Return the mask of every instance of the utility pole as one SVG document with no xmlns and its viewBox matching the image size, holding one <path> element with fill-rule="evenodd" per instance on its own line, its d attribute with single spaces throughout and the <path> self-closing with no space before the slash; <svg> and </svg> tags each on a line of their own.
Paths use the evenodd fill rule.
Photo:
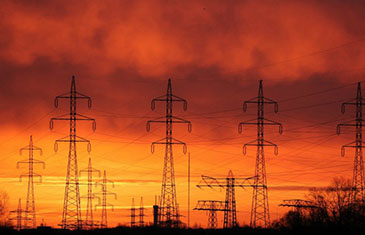
<svg viewBox="0 0 365 235">
<path fill-rule="evenodd" d="M 262 80 L 260 80 L 259 87 L 258 96 L 249 100 L 243 102 L 243 111 L 246 112 L 247 104 L 257 104 L 257 119 L 255 119 L 239 123 L 238 130 L 241 134 L 243 125 L 257 125 L 257 139 L 244 144 L 243 149 L 243 154 L 246 155 L 246 146 L 253 146 L 257 147 L 256 162 L 255 171 L 255 175 L 258 176 L 255 180 L 253 191 L 252 205 L 251 216 L 251 221 L 250 223 L 251 227 L 256 227 L 261 226 L 267 228 L 270 224 L 269 204 L 268 195 L 268 189 L 267 184 L 265 160 L 264 153 L 264 147 L 270 146 L 274 147 L 275 156 L 278 152 L 277 145 L 271 142 L 264 139 L 264 125 L 278 125 L 280 135 L 282 132 L 282 125 L 279 123 L 268 119 L 264 117 L 264 104 L 273 104 L 275 107 L 275 113 L 279 112 L 278 111 L 278 103 L 268 98 L 264 97 Z"/>
<path fill-rule="evenodd" d="M 197 210 L 208 211 L 208 228 L 212 229 L 216 229 L 218 227 L 217 212 L 218 211 L 226 211 L 225 201 L 207 200 L 199 200 L 194 210 Z"/>
<path fill-rule="evenodd" d="M 131 213 L 131 217 L 130 215 L 131 219 L 131 227 L 135 227 L 135 216 L 136 218 L 135 209 L 136 211 L 135 207 L 134 198 L 132 198 Z"/>
<path fill-rule="evenodd" d="M 225 206 L 224 215 L 224 223 L 223 228 L 232 228 L 237 226 L 236 206 L 235 193 L 235 188 L 238 187 L 244 188 L 247 187 L 254 187 L 254 180 L 258 177 L 236 178 L 234 177 L 232 171 L 230 170 L 226 178 L 218 178 L 207 176 L 202 175 L 202 181 L 196 186 L 199 188 L 207 187 L 212 188 L 217 187 L 222 188 L 226 188 Z"/>
<path fill-rule="evenodd" d="M 43 166 L 43 170 L 45 167 L 45 163 L 36 159 L 35 160 L 33 155 L 34 151 L 39 151 L 40 155 L 42 155 L 42 149 L 37 147 L 33 145 L 33 140 L 31 135 L 30 138 L 29 145 L 25 147 L 20 149 L 20 155 L 22 155 L 23 151 L 28 151 L 29 155 L 28 159 L 17 162 L 17 170 L 21 164 L 27 164 L 28 166 L 28 171 L 27 173 L 20 176 L 20 180 L 21 182 L 23 176 L 28 178 L 28 183 L 27 196 L 25 213 L 24 228 L 28 229 L 29 228 L 36 228 L 36 212 L 35 207 L 34 184 L 34 177 L 39 177 L 39 183 L 41 183 L 41 175 L 38 174 L 34 172 L 34 164 L 42 164 Z M 28 224 L 31 223 L 31 225 Z"/>
<path fill-rule="evenodd" d="M 82 173 L 82 172 L 86 172 L 88 176 L 88 184 L 87 182 L 88 188 L 88 192 L 86 196 L 81 196 L 81 198 L 86 198 L 87 200 L 87 207 L 85 221 L 84 221 L 86 228 L 91 229 L 93 229 L 95 225 L 94 223 L 93 216 L 93 208 L 92 203 L 93 199 L 97 198 L 99 198 L 95 196 L 92 191 L 93 181 L 93 173 L 98 173 L 99 179 L 101 175 L 100 172 L 100 171 L 92 167 L 91 158 L 89 158 L 88 166 L 86 169 L 80 170 L 80 177 Z"/>
<path fill-rule="evenodd" d="M 107 220 L 107 207 L 111 207 L 112 211 L 114 210 L 114 206 L 112 204 L 108 203 L 107 202 L 107 196 L 110 195 L 114 195 L 115 200 L 117 199 L 117 195 L 115 193 L 107 191 L 107 184 L 110 183 L 111 183 L 113 188 L 114 188 L 114 182 L 110 180 L 107 180 L 106 173 L 105 169 L 104 171 L 104 175 L 102 181 L 97 181 L 96 184 L 97 187 L 100 183 L 102 187 L 102 191 L 94 194 L 95 195 L 101 195 L 102 199 L 102 203 L 100 205 L 100 203 L 95 206 L 95 208 L 100 207 L 102 207 L 101 224 L 100 223 L 101 228 L 107 228 L 108 225 Z"/>
<path fill-rule="evenodd" d="M 341 151 L 341 155 L 344 156 L 345 154 L 345 148 L 355 148 L 355 154 L 353 172 L 352 189 L 351 198 L 350 196 L 351 203 L 355 203 L 357 201 L 362 202 L 365 200 L 364 189 L 364 171 L 363 154 L 362 149 L 364 148 L 364 144 L 362 138 L 362 122 L 363 124 L 362 115 L 362 106 L 364 105 L 361 90 L 361 84 L 359 81 L 357 88 L 357 94 L 356 98 L 351 100 L 347 102 L 342 103 L 341 109 L 342 113 L 345 113 L 345 109 L 346 105 L 354 105 L 356 108 L 356 117 L 354 121 L 346 122 L 347 123 L 338 124 L 337 129 L 337 134 L 340 134 L 341 126 L 346 126 L 355 127 L 356 130 L 355 141 L 348 144 L 342 146 Z"/>
<path fill-rule="evenodd" d="M 77 100 L 87 100 L 89 109 L 92 107 L 91 98 L 76 91 L 75 77 L 72 75 L 71 87 L 70 92 L 55 97 L 55 107 L 57 108 L 60 99 L 65 99 L 70 101 L 70 113 L 53 118 L 50 121 L 50 129 L 52 130 L 54 121 L 70 121 L 70 131 L 69 135 L 55 141 L 55 152 L 58 152 L 58 142 L 64 142 L 69 143 L 69 150 L 65 190 L 63 212 L 61 226 L 64 229 L 80 229 L 82 226 L 80 202 L 79 181 L 77 158 L 76 147 L 76 143 L 85 142 L 88 144 L 88 152 L 92 151 L 90 141 L 84 138 L 77 136 L 76 131 L 76 125 L 77 121 L 92 121 L 93 132 L 96 127 L 95 119 L 87 117 L 76 112 L 76 104 Z"/>
<path fill-rule="evenodd" d="M 172 110 L 174 102 L 182 102 L 185 112 L 187 108 L 187 101 L 177 96 L 172 94 L 171 79 L 168 79 L 167 93 L 152 100 L 151 109 L 154 110 L 156 102 L 166 102 L 166 116 L 147 121 L 147 131 L 150 131 L 150 123 L 162 123 L 166 125 L 166 137 L 152 143 L 151 148 L 152 154 L 154 151 L 154 146 L 157 144 L 165 145 L 165 152 L 163 174 L 161 193 L 159 212 L 159 218 L 158 220 L 161 225 L 169 227 L 177 227 L 180 221 L 179 222 L 178 206 L 176 196 L 176 192 L 173 157 L 173 145 L 183 145 L 184 155 L 186 152 L 186 144 L 172 137 L 172 131 L 173 123 L 179 123 L 188 124 L 188 131 L 191 132 L 191 122 L 178 117 L 174 116 Z"/>
<path fill-rule="evenodd" d="M 140 201 L 139 216 L 139 226 L 142 227 L 144 226 L 144 209 L 143 202 L 143 198 L 142 196 Z"/>
</svg>

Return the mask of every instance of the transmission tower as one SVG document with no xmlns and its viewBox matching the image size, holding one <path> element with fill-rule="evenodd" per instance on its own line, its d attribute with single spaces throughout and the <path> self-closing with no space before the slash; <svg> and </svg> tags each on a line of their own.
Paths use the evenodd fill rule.
<svg viewBox="0 0 365 235">
<path fill-rule="evenodd" d="M 303 214 L 303 209 L 313 208 L 317 208 L 317 206 L 311 201 L 304 200 L 300 199 L 291 199 L 287 200 L 283 200 L 283 203 L 278 206 L 286 207 L 290 207 L 296 210 L 297 213 L 302 216 Z"/>
<path fill-rule="evenodd" d="M 151 148 L 152 154 L 154 151 L 154 146 L 157 144 L 165 145 L 165 152 L 163 174 L 159 212 L 159 224 L 170 227 L 173 226 L 178 226 L 179 222 L 179 218 L 177 205 L 175 181 L 173 158 L 173 152 L 172 145 L 183 145 L 184 155 L 186 152 L 186 144 L 172 137 L 172 131 L 173 123 L 181 123 L 188 124 L 188 131 L 191 132 L 191 122 L 178 117 L 174 116 L 172 110 L 174 102 L 182 102 L 185 112 L 187 108 L 187 104 L 186 100 L 172 94 L 171 79 L 168 79 L 167 94 L 153 99 L 151 105 L 151 109 L 154 110 L 156 102 L 166 102 L 166 115 L 164 116 L 147 122 L 147 131 L 150 131 L 150 123 L 164 123 L 166 126 L 166 137 L 152 143 Z"/>
<path fill-rule="evenodd" d="M 340 124 L 338 124 L 337 129 L 337 134 L 341 134 L 340 133 L 341 126 L 352 126 L 356 128 L 356 132 L 355 141 L 348 144 L 342 146 L 341 151 L 341 155 L 344 156 L 345 154 L 345 148 L 355 148 L 355 153 L 353 173 L 352 190 L 350 201 L 353 203 L 357 201 L 363 202 L 365 200 L 364 193 L 364 170 L 363 155 L 362 148 L 364 147 L 364 143 L 362 139 L 362 122 L 363 124 L 362 115 L 362 106 L 364 105 L 361 90 L 361 84 L 359 81 L 357 88 L 357 94 L 356 98 L 342 104 L 341 110 L 344 114 L 346 105 L 352 105 L 356 106 L 356 120 Z"/>
<path fill-rule="evenodd" d="M 71 87 L 70 92 L 55 97 L 55 107 L 58 108 L 58 101 L 61 99 L 69 100 L 70 104 L 70 113 L 53 118 L 50 121 L 50 129 L 53 130 L 53 122 L 60 120 L 70 122 L 70 134 L 62 138 L 55 141 L 55 150 L 57 153 L 59 141 L 69 143 L 69 150 L 65 190 L 63 212 L 61 227 L 64 229 L 80 229 L 82 225 L 80 206 L 79 182 L 76 147 L 76 143 L 85 142 L 88 144 L 88 153 L 91 149 L 90 141 L 84 138 L 77 136 L 76 131 L 76 125 L 77 121 L 92 121 L 93 132 L 95 131 L 96 125 L 95 120 L 80 114 L 76 113 L 76 104 L 77 100 L 87 100 L 89 109 L 91 108 L 91 98 L 76 91 L 75 78 L 76 77 L 72 76 Z"/>
<path fill-rule="evenodd" d="M 260 80 L 259 87 L 258 96 L 249 100 L 243 102 L 243 111 L 246 112 L 247 104 L 257 104 L 257 119 L 255 119 L 239 123 L 238 130 L 241 134 L 243 125 L 257 125 L 257 139 L 244 144 L 243 149 L 243 154 L 246 155 L 246 146 L 256 146 L 257 148 L 255 172 L 256 178 L 254 183 L 252 203 L 251 218 L 250 224 L 252 228 L 253 227 L 261 226 L 265 228 L 269 226 L 270 222 L 269 208 L 268 191 L 267 185 L 265 161 L 264 152 L 264 147 L 273 146 L 274 148 L 275 155 L 277 155 L 278 151 L 277 145 L 269 141 L 264 140 L 264 125 L 278 125 L 280 135 L 282 132 L 282 126 L 279 122 L 272 121 L 264 117 L 264 104 L 271 104 L 275 105 L 275 113 L 278 112 L 278 103 L 263 96 L 263 89 L 262 80 Z"/>
<path fill-rule="evenodd" d="M 11 221 L 17 220 L 16 221 L 16 230 L 19 231 L 22 229 L 23 229 L 22 222 L 23 220 L 29 220 L 29 218 L 27 219 L 24 216 L 23 218 L 23 213 L 27 213 L 27 211 L 22 209 L 21 206 L 21 200 L 19 197 L 18 206 L 17 210 L 10 211 L 11 214 L 16 214 L 16 216 L 8 219 Z"/>
<path fill-rule="evenodd" d="M 197 210 L 208 211 L 208 228 L 212 229 L 216 229 L 218 227 L 217 212 L 218 211 L 226 211 L 225 201 L 205 200 L 199 200 L 194 210 Z"/>
<path fill-rule="evenodd" d="M 136 211 L 135 207 L 134 198 L 132 198 L 131 213 L 130 218 L 131 216 L 131 227 L 135 227 L 135 216 L 136 218 L 135 211 Z"/>
<path fill-rule="evenodd" d="M 85 219 L 84 224 L 88 229 L 93 229 L 95 225 L 94 223 L 93 216 L 93 208 L 92 203 L 93 199 L 97 198 L 99 198 L 95 196 L 92 191 L 93 181 L 93 173 L 98 173 L 99 178 L 101 176 L 100 171 L 92 167 L 91 158 L 89 158 L 89 161 L 88 166 L 86 169 L 80 170 L 80 177 L 82 173 L 83 172 L 87 173 L 88 177 L 88 184 L 87 182 L 88 187 L 88 191 L 87 195 L 83 196 L 80 197 L 82 198 L 86 198 L 87 200 L 87 206 L 86 215 Z"/>
<path fill-rule="evenodd" d="M 224 223 L 223 228 L 232 228 L 237 226 L 236 206 L 235 193 L 235 187 L 239 187 L 243 188 L 248 187 L 254 187 L 254 180 L 258 177 L 236 178 L 234 177 L 232 171 L 230 170 L 226 178 L 216 178 L 208 176 L 202 176 L 202 180 L 197 186 L 198 188 L 207 187 L 211 188 L 215 187 L 226 188 L 225 206 L 224 217 Z"/>
<path fill-rule="evenodd" d="M 45 162 L 34 159 L 33 155 L 34 151 L 39 151 L 41 156 L 42 154 L 42 149 L 35 146 L 33 144 L 32 136 L 30 136 L 30 138 L 29 145 L 25 147 L 20 149 L 20 155 L 22 155 L 23 151 L 28 151 L 29 155 L 28 159 L 26 160 L 21 161 L 17 162 L 17 166 L 18 170 L 21 164 L 27 164 L 28 166 L 28 171 L 27 173 L 20 176 L 20 180 L 21 182 L 23 176 L 28 178 L 28 183 L 27 196 L 25 213 L 24 228 L 28 229 L 29 228 L 36 228 L 36 212 L 35 207 L 34 184 L 34 177 L 39 177 L 39 182 L 41 182 L 41 175 L 38 174 L 33 171 L 34 164 L 42 164 L 44 170 L 45 166 Z"/>
<path fill-rule="evenodd" d="M 94 196 L 97 195 L 101 195 L 102 199 L 102 203 L 100 205 L 100 203 L 95 206 L 95 208 L 100 207 L 102 207 L 101 223 L 100 226 L 102 228 L 107 228 L 107 207 L 111 207 L 111 208 L 113 212 L 114 208 L 112 204 L 107 203 L 107 196 L 110 195 L 114 195 L 114 198 L 117 199 L 117 195 L 115 193 L 107 191 L 107 184 L 110 183 L 111 183 L 113 188 L 114 188 L 114 182 L 110 180 L 107 180 L 106 173 L 105 169 L 104 171 L 104 175 L 102 181 L 97 181 L 96 185 L 97 187 L 100 183 L 102 188 L 101 192 L 95 193 Z"/>
<path fill-rule="evenodd" d="M 142 227 L 144 226 L 144 210 L 143 201 L 143 197 L 141 197 L 139 211 L 139 226 Z"/>
</svg>

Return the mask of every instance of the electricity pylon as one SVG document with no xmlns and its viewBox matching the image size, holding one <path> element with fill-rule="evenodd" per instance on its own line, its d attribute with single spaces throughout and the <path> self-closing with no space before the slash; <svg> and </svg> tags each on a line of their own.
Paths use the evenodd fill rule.
<svg viewBox="0 0 365 235">
<path fill-rule="evenodd" d="M 95 225 L 94 223 L 93 214 L 93 208 L 92 203 L 93 199 L 97 198 L 99 198 L 95 196 L 92 191 L 93 181 L 93 173 L 98 173 L 99 179 L 101 175 L 100 172 L 100 171 L 92 167 L 91 158 L 89 158 L 88 166 L 86 169 L 80 170 L 80 177 L 82 172 L 83 172 L 87 173 L 88 177 L 88 184 L 87 182 L 88 187 L 88 191 L 87 195 L 83 196 L 80 197 L 82 198 L 86 198 L 87 200 L 87 206 L 86 215 L 85 219 L 84 224 L 88 229 L 93 229 Z"/>
<path fill-rule="evenodd" d="M 64 229 L 80 229 L 82 226 L 80 202 L 79 181 L 77 158 L 76 147 L 76 143 L 85 142 L 88 144 L 88 152 L 92 151 L 90 141 L 84 138 L 77 136 L 76 131 L 76 125 L 77 121 L 92 121 L 93 132 L 96 127 L 95 119 L 87 117 L 76 112 L 76 104 L 77 100 L 87 100 L 89 110 L 91 107 L 91 98 L 76 91 L 75 78 L 76 77 L 72 76 L 71 87 L 70 92 L 55 97 L 55 107 L 58 108 L 58 101 L 61 99 L 69 100 L 70 104 L 70 113 L 53 118 L 50 121 L 50 129 L 53 130 L 53 122 L 60 120 L 70 122 L 70 134 L 62 138 L 55 141 L 55 152 L 58 152 L 58 142 L 64 142 L 69 143 L 69 150 L 65 190 L 63 212 L 61 226 Z"/>
<path fill-rule="evenodd" d="M 365 200 L 364 189 L 364 171 L 363 154 L 362 150 L 364 147 L 364 143 L 362 139 L 362 122 L 363 124 L 362 115 L 362 106 L 365 105 L 363 101 L 361 90 L 361 84 L 359 81 L 357 88 L 357 94 L 356 98 L 351 100 L 347 102 L 342 103 L 341 110 L 344 114 L 346 105 L 352 105 L 356 106 L 356 117 L 354 121 L 346 122 L 347 123 L 338 124 L 337 129 L 337 134 L 340 134 L 341 126 L 348 126 L 355 127 L 356 129 L 355 141 L 348 144 L 342 146 L 341 151 L 341 155 L 344 156 L 345 154 L 345 148 L 355 148 L 355 153 L 353 173 L 352 187 L 352 191 L 350 199 L 352 204 L 357 201 L 363 202 Z"/>
<path fill-rule="evenodd" d="M 216 229 L 218 227 L 217 212 L 218 211 L 226 211 L 225 204 L 225 202 L 223 201 L 209 200 L 199 200 L 197 203 L 197 204 L 194 209 L 195 210 L 209 211 L 208 212 L 208 228 L 212 229 Z"/>
<path fill-rule="evenodd" d="M 224 217 L 224 223 L 223 228 L 232 228 L 237 226 L 236 206 L 235 193 L 235 187 L 239 187 L 243 188 L 248 187 L 254 187 L 254 181 L 257 177 L 235 178 L 231 170 L 230 170 L 226 178 L 216 178 L 202 175 L 202 180 L 197 186 L 198 188 L 207 187 L 211 188 L 215 187 L 226 188 L 225 206 Z"/>
<path fill-rule="evenodd" d="M 16 220 L 16 230 L 19 231 L 22 229 L 23 229 L 22 223 L 23 219 L 24 221 L 26 220 L 24 216 L 23 218 L 23 213 L 27 213 L 27 211 L 22 209 L 21 206 L 21 200 L 19 197 L 18 206 L 17 210 L 9 211 L 12 214 L 16 214 L 16 216 L 14 217 L 9 218 L 10 221 L 12 221 Z"/>
<path fill-rule="evenodd" d="M 34 172 L 34 164 L 42 164 L 44 170 L 45 166 L 45 162 L 34 159 L 33 153 L 34 155 L 34 151 L 39 151 L 40 155 L 42 155 L 42 149 L 37 147 L 33 145 L 33 140 L 31 135 L 30 138 L 29 145 L 25 147 L 20 149 L 20 155 L 22 155 L 23 151 L 28 151 L 28 159 L 17 162 L 17 166 L 18 170 L 21 164 L 27 164 L 28 166 L 28 171 L 27 173 L 20 176 L 20 180 L 21 182 L 23 176 L 28 178 L 28 183 L 27 196 L 25 214 L 24 224 L 24 228 L 28 229 L 29 228 L 36 228 L 36 213 L 35 206 L 34 183 L 34 177 L 39 177 L 39 183 L 41 183 L 41 175 L 38 174 Z M 31 223 L 31 225 L 28 224 Z"/>
<path fill-rule="evenodd" d="M 157 144 L 165 145 L 165 152 L 163 174 L 159 212 L 159 224 L 170 227 L 173 226 L 178 226 L 179 222 L 179 218 L 177 205 L 175 181 L 173 157 L 173 152 L 172 145 L 183 145 L 184 155 L 186 152 L 186 144 L 172 137 L 172 131 L 173 123 L 181 123 L 188 124 L 188 131 L 191 132 L 191 122 L 178 117 L 174 116 L 172 110 L 173 106 L 173 102 L 182 102 L 185 112 L 187 108 L 187 101 L 177 96 L 172 94 L 171 79 L 168 79 L 167 93 L 152 100 L 151 109 L 154 110 L 156 102 L 166 102 L 166 115 L 162 117 L 153 120 L 149 120 L 146 127 L 148 132 L 150 129 L 150 123 L 162 123 L 166 125 L 166 137 L 152 143 L 151 148 L 151 152 L 154 153 L 154 146 Z"/>
<path fill-rule="evenodd" d="M 108 225 L 107 220 L 107 207 L 111 207 L 112 211 L 114 210 L 114 206 L 112 204 L 108 203 L 107 202 L 107 196 L 110 195 L 114 195 L 114 198 L 117 199 L 117 195 L 115 193 L 107 191 L 107 184 L 110 183 L 111 183 L 113 188 L 114 188 L 114 182 L 110 180 L 107 180 L 106 173 L 105 169 L 104 172 L 103 179 L 100 181 L 95 182 L 97 187 L 100 183 L 102 188 L 101 192 L 95 193 L 93 194 L 96 195 L 101 195 L 102 199 L 102 202 L 96 205 L 95 208 L 100 207 L 102 207 L 101 220 L 100 227 L 103 228 L 107 228 Z"/>
<path fill-rule="evenodd" d="M 139 211 L 139 226 L 142 227 L 144 226 L 144 210 L 143 201 L 143 197 L 141 197 Z"/>
<path fill-rule="evenodd" d="M 132 198 L 131 213 L 130 218 L 131 216 L 131 227 L 135 227 L 135 216 L 136 218 L 135 211 L 136 211 L 135 207 L 134 198 Z"/>
<path fill-rule="evenodd" d="M 278 112 L 278 103 L 268 98 L 264 97 L 263 90 L 262 80 L 260 80 L 259 87 L 258 96 L 249 100 L 243 102 L 243 111 L 246 112 L 247 104 L 257 104 L 257 119 L 254 119 L 239 123 L 238 130 L 241 134 L 243 125 L 257 125 L 257 139 L 244 144 L 243 149 L 243 154 L 246 155 L 246 146 L 256 146 L 257 148 L 255 174 L 257 177 L 255 180 L 255 186 L 253 189 L 252 208 L 251 213 L 251 219 L 250 223 L 251 227 L 261 226 L 267 228 L 270 224 L 269 204 L 268 195 L 268 189 L 267 184 L 265 160 L 264 153 L 264 147 L 273 146 L 275 155 L 277 155 L 278 151 L 277 145 L 271 142 L 264 139 L 264 125 L 279 125 L 279 133 L 282 134 L 282 125 L 279 123 L 268 119 L 264 117 L 264 104 L 271 104 L 275 105 L 275 113 Z"/>
<path fill-rule="evenodd" d="M 303 209 L 313 208 L 317 208 L 317 206 L 311 201 L 304 200 L 300 199 L 290 199 L 288 200 L 283 200 L 283 203 L 281 204 L 279 204 L 279 206 L 286 207 L 290 207 L 296 210 L 297 213 L 302 216 L 303 214 Z"/>
</svg>

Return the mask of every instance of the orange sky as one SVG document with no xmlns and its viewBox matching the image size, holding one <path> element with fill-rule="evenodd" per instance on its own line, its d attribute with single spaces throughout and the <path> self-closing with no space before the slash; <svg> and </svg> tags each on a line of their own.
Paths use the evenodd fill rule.
<svg viewBox="0 0 365 235">
<path fill-rule="evenodd" d="M 237 131 L 238 122 L 256 117 L 256 107 L 249 107 L 247 114 L 242 112 L 242 102 L 257 95 L 258 79 L 264 79 L 264 95 L 279 102 L 279 113 L 274 114 L 271 107 L 267 107 L 266 116 L 283 124 L 285 132 L 281 136 L 273 129 L 266 128 L 265 138 L 279 145 L 279 155 L 275 157 L 271 148 L 266 153 L 271 218 L 276 219 L 288 209 L 277 207 L 283 199 L 303 198 L 308 187 L 328 185 L 334 176 L 352 177 L 353 154 L 350 150 L 345 158 L 340 157 L 340 145 L 353 141 L 354 133 L 347 129 L 341 136 L 336 136 L 336 124 L 354 116 L 353 109 L 348 109 L 344 116 L 340 111 L 340 103 L 356 94 L 355 82 L 363 80 L 365 29 L 363 14 L 365 6 L 361 1 L 329 1 L 151 1 L 78 1 L 68 5 L 61 1 L 3 1 L 0 7 L 0 66 L 1 75 L 0 98 L 1 115 L 0 148 L 0 188 L 10 195 L 10 208 L 16 208 L 19 196 L 26 202 L 26 182 L 20 183 L 18 177 L 25 169 L 15 170 L 16 162 L 27 157 L 19 155 L 19 148 L 26 146 L 32 133 L 36 145 L 44 149 L 44 154 L 35 158 L 46 162 L 46 169 L 37 168 L 36 172 L 43 175 L 43 183 L 35 186 L 38 224 L 44 218 L 46 224 L 57 225 L 61 220 L 68 147 L 61 145 L 56 155 L 53 150 L 53 141 L 68 133 L 67 123 L 56 123 L 54 131 L 48 129 L 49 118 L 67 112 L 67 104 L 63 103 L 57 110 L 53 106 L 54 97 L 69 90 L 71 76 L 76 75 L 77 90 L 92 97 L 94 106 L 88 111 L 86 103 L 78 106 L 79 112 L 97 119 L 97 131 L 93 133 L 89 125 L 80 124 L 78 134 L 92 141 L 92 153 L 88 155 L 85 146 L 78 146 L 79 169 L 85 168 L 90 155 L 95 168 L 107 171 L 108 177 L 116 182 L 113 191 L 119 195 L 117 201 L 111 198 L 109 202 L 115 205 L 115 211 L 108 216 L 110 226 L 127 223 L 132 197 L 139 205 L 139 197 L 144 196 L 144 205 L 148 208 L 146 221 L 151 222 L 154 197 L 160 193 L 164 149 L 157 147 L 154 156 L 150 152 L 150 143 L 164 136 L 163 127 L 154 126 L 149 134 L 144 130 L 147 119 L 163 115 L 164 109 L 160 106 L 154 111 L 150 111 L 150 100 L 166 92 L 167 77 L 172 77 L 173 93 L 188 100 L 188 110 L 184 113 L 179 105 L 173 108 L 177 115 L 192 121 L 193 131 L 190 135 L 184 127 L 177 127 L 174 131 L 176 138 L 186 142 L 191 153 L 192 173 L 192 208 L 199 199 L 224 200 L 224 192 L 198 189 L 194 186 L 200 182 L 200 175 L 225 176 L 231 168 L 237 176 L 250 176 L 254 175 L 255 149 L 249 149 L 246 156 L 242 156 L 242 144 L 255 138 L 255 128 L 246 128 L 241 136 Z M 175 166 L 178 201 L 182 215 L 187 216 L 187 155 L 183 155 L 181 149 L 175 149 Z M 239 224 L 249 223 L 252 189 L 238 189 L 236 193 Z M 192 211 L 190 224 L 207 225 L 205 213 Z M 323 93 L 308 96 L 306 95 L 337 88 Z"/>
</svg>

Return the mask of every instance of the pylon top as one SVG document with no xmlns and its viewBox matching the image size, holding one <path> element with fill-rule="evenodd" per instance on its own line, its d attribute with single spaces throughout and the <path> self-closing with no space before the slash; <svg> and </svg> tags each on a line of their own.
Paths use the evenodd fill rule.
<svg viewBox="0 0 365 235">
<path fill-rule="evenodd" d="M 259 83 L 259 88 L 258 97 L 263 97 L 263 80 L 260 80 Z"/>
<path fill-rule="evenodd" d="M 358 99 L 362 99 L 361 86 L 361 82 L 358 82 L 357 91 L 357 97 Z"/>
<path fill-rule="evenodd" d="M 76 91 L 75 78 L 74 74 L 72 77 L 71 86 L 71 92 L 72 92 Z"/>
<path fill-rule="evenodd" d="M 171 82 L 171 78 L 169 78 L 168 81 L 168 86 L 167 93 L 168 95 L 172 94 L 172 87 Z"/>
<path fill-rule="evenodd" d="M 229 170 L 227 177 L 228 178 L 233 178 L 233 174 L 232 170 Z"/>
</svg>

